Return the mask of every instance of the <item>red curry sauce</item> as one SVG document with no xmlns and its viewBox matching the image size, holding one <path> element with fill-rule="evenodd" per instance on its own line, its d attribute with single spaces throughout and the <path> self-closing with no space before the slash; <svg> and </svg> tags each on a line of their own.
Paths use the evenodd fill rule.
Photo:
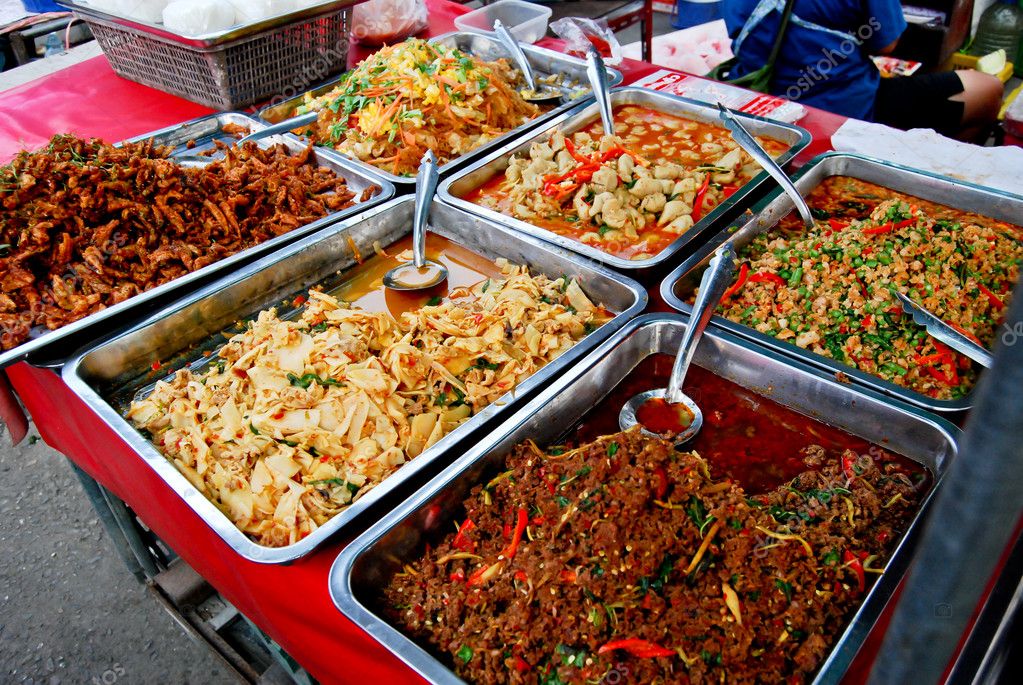
<svg viewBox="0 0 1023 685">
<path fill-rule="evenodd" d="M 878 460 L 897 464 L 900 470 L 916 480 L 927 479 L 926 471 L 917 463 L 806 416 L 722 378 L 694 364 L 687 374 L 684 390 L 700 407 L 704 415 L 704 425 L 699 434 L 684 445 L 707 460 L 714 479 L 728 478 L 737 481 L 748 493 L 757 494 L 770 491 L 809 469 L 801 457 L 800 450 L 811 445 L 819 445 L 826 450 L 828 459 L 839 459 L 846 448 Z M 674 360 L 672 355 L 656 354 L 644 360 L 585 418 L 571 439 L 579 445 L 618 431 L 618 412 L 627 400 L 642 391 L 666 386 Z"/>
</svg>

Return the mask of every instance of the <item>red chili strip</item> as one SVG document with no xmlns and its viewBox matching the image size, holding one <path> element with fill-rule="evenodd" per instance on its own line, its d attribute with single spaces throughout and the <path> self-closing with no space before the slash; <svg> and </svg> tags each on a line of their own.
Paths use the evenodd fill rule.
<svg viewBox="0 0 1023 685">
<path fill-rule="evenodd" d="M 691 215 L 694 222 L 695 223 L 699 221 L 702 215 L 702 206 L 709 187 L 710 179 L 710 175 L 709 173 L 705 175 L 704 182 L 697 192 L 695 196 L 693 209 Z"/>
<path fill-rule="evenodd" d="M 749 277 L 749 282 L 762 283 L 773 283 L 780 286 L 786 285 L 786 281 L 780 276 L 774 273 L 766 272 L 759 272 Z"/>
<path fill-rule="evenodd" d="M 864 592 L 866 584 L 865 572 L 861 562 L 853 553 L 847 549 L 843 551 L 843 562 L 857 574 L 858 588 L 860 593 Z"/>
<path fill-rule="evenodd" d="M 517 519 L 511 540 L 508 545 L 500 552 L 500 556 L 507 560 L 513 559 L 516 553 L 524 531 L 528 522 L 528 511 L 524 508 L 519 508 L 517 512 Z"/>
<path fill-rule="evenodd" d="M 640 658 L 668 657 L 676 655 L 676 651 L 642 639 L 634 638 L 625 639 L 613 640 L 598 648 L 597 653 L 602 655 L 615 650 L 623 650 L 633 656 Z"/>
<path fill-rule="evenodd" d="M 737 281 L 732 286 L 728 288 L 722 296 L 723 301 L 730 298 L 741 290 L 747 281 L 749 274 L 749 264 L 745 261 L 740 267 L 740 272 Z"/>
</svg>

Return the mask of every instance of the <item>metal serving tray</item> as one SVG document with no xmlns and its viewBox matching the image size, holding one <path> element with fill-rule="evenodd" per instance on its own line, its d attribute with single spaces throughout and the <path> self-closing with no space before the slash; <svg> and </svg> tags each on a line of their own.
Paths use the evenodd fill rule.
<svg viewBox="0 0 1023 685">
<path fill-rule="evenodd" d="M 767 173 L 762 171 L 657 255 L 645 260 L 629 260 L 610 255 L 598 249 L 515 218 L 462 199 L 465 195 L 505 171 L 512 155 L 526 155 L 534 142 L 545 141 L 556 129 L 568 134 L 579 130 L 600 117 L 596 101 L 591 99 L 569 112 L 565 112 L 528 136 L 519 138 L 480 159 L 467 168 L 441 184 L 439 192 L 444 201 L 584 255 L 629 273 L 646 273 L 664 265 L 685 248 L 699 241 L 726 216 L 735 216 L 752 203 L 754 193 L 773 183 Z M 704 103 L 641 88 L 627 87 L 611 92 L 612 107 L 636 105 L 697 121 L 721 125 L 718 110 Z M 776 160 L 784 166 L 812 140 L 807 130 L 795 126 L 736 112 L 748 130 L 755 136 L 768 136 L 788 144 L 790 148 Z"/>
<path fill-rule="evenodd" d="M 431 543 L 450 531 L 471 488 L 500 471 L 511 448 L 529 438 L 540 444 L 558 444 L 571 429 L 646 357 L 658 353 L 675 354 L 688 318 L 674 314 L 650 314 L 633 321 L 562 376 L 397 509 L 393 510 L 344 549 L 332 567 L 328 585 L 336 607 L 432 684 L 449 684 L 462 682 L 439 661 L 376 614 L 371 607 L 391 575 L 420 554 L 425 544 Z M 934 486 L 881 575 L 840 637 L 816 677 L 816 683 L 837 683 L 898 585 L 909 564 L 912 545 L 924 513 L 945 470 L 957 452 L 958 429 L 946 421 L 877 394 L 844 385 L 816 369 L 779 358 L 756 345 L 719 330 L 708 329 L 697 351 L 694 363 L 788 407 L 908 457 L 926 467 L 934 477 Z"/>
<path fill-rule="evenodd" d="M 814 158 L 793 179 L 801 194 L 807 195 L 828 177 L 839 175 L 849 176 L 958 209 L 1016 224 L 1023 224 L 1023 198 L 985 187 L 859 155 L 844 153 L 827 153 Z M 775 192 L 759 214 L 735 232 L 723 231 L 668 275 L 661 285 L 661 295 L 668 305 L 688 314 L 692 307 L 686 302 L 698 286 L 702 272 L 716 248 L 727 240 L 732 240 L 737 248 L 747 245 L 758 235 L 771 229 L 795 207 L 785 193 Z M 752 340 L 776 352 L 817 366 L 833 373 L 841 373 L 858 383 L 918 406 L 937 412 L 954 412 L 969 409 L 972 405 L 972 392 L 957 400 L 937 400 L 790 344 L 716 315 L 711 322 L 715 325 Z"/>
<path fill-rule="evenodd" d="M 167 303 L 169 294 L 183 290 L 220 272 L 227 271 L 330 225 L 390 199 L 395 193 L 394 186 L 382 178 L 344 160 L 315 152 L 318 163 L 330 169 L 345 180 L 349 188 L 357 194 L 371 186 L 378 186 L 381 190 L 372 198 L 249 248 L 216 262 L 53 331 L 46 331 L 14 348 L 0 353 L 0 369 L 31 357 L 32 363 L 49 366 L 57 365 L 65 360 L 42 359 L 44 348 L 57 349 L 62 355 L 73 351 L 87 341 L 109 331 L 114 318 L 120 321 L 146 307 L 152 308 L 159 301 Z M 195 155 L 214 146 L 214 140 L 231 143 L 237 138 L 223 131 L 228 124 L 249 127 L 254 131 L 265 128 L 266 124 L 242 113 L 221 113 L 203 117 L 132 138 L 129 142 L 137 142 L 152 138 L 157 144 L 175 147 L 172 158 Z M 305 149 L 305 145 L 290 136 L 275 136 L 258 142 L 264 148 L 276 143 L 285 144 L 295 155 Z M 197 144 L 189 150 L 185 144 L 192 139 Z M 101 329 L 100 323 L 109 324 Z"/>
<path fill-rule="evenodd" d="M 587 84 L 586 65 L 584 61 L 549 49 L 523 44 L 522 48 L 537 76 L 560 74 L 572 80 Z M 501 146 L 509 140 L 570 110 L 585 100 L 593 101 L 591 95 L 578 100 L 566 102 L 478 148 L 440 166 L 439 171 L 442 176 Z M 466 32 L 453 32 L 432 38 L 430 42 L 457 49 L 487 61 L 509 56 L 507 51 L 499 41 L 485 34 Z M 259 111 L 257 116 L 272 125 L 293 116 L 294 110 L 304 102 L 306 95 L 318 96 L 333 89 L 341 79 L 336 79 L 305 93 L 271 105 Z M 392 174 L 367 163 L 352 159 L 328 147 L 322 147 L 325 152 L 351 161 L 361 167 L 370 169 L 395 184 L 409 184 L 415 182 L 415 178 Z M 607 66 L 608 83 L 613 86 L 623 81 L 622 73 Z"/>
<path fill-rule="evenodd" d="M 233 26 L 223 30 L 194 36 L 187 36 L 171 31 L 162 25 L 124 17 L 106 12 L 91 5 L 73 0 L 58 0 L 58 3 L 82 16 L 112 23 L 134 30 L 160 37 L 187 46 L 209 49 L 293 23 L 340 11 L 345 8 L 357 4 L 363 0 L 328 0 L 312 6 L 278 15 L 249 24 Z"/>
<path fill-rule="evenodd" d="M 63 377 L 74 393 L 83 399 L 229 546 L 246 559 L 263 563 L 285 563 L 305 555 L 372 506 L 387 499 L 398 488 L 422 470 L 443 464 L 449 449 L 492 418 L 559 376 L 566 368 L 612 334 L 645 307 L 648 295 L 637 283 L 535 239 L 520 235 L 435 201 L 431 216 L 432 231 L 488 258 L 504 257 L 515 263 L 528 264 L 533 271 L 555 277 L 565 274 L 575 276 L 589 296 L 615 313 L 616 317 L 384 480 L 353 505 L 301 541 L 288 547 L 272 548 L 256 544 L 235 527 L 231 521 L 193 487 L 159 451 L 124 419 L 121 411 L 139 391 L 149 392 L 155 379 L 150 369 L 154 360 L 161 360 L 168 375 L 183 367 L 204 368 L 215 355 L 203 356 L 225 344 L 221 331 L 274 305 L 284 317 L 295 308 L 288 304 L 315 284 L 330 292 L 346 281 L 345 271 L 355 263 L 358 255 L 374 255 L 374 241 L 385 247 L 411 232 L 414 198 L 404 196 L 346 222 L 340 223 L 263 259 L 192 294 L 125 331 L 80 352 L 64 366 Z"/>
</svg>

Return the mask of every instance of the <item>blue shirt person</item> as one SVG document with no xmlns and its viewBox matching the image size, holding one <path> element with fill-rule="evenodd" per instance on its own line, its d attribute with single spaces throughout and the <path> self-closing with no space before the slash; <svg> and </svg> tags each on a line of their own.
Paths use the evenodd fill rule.
<svg viewBox="0 0 1023 685">
<path fill-rule="evenodd" d="M 789 99 L 854 118 L 872 120 L 881 76 L 870 58 L 870 54 L 881 54 L 892 48 L 907 26 L 898 0 L 796 0 L 771 83 L 771 92 Z M 756 70 L 765 65 L 778 32 L 786 0 L 724 0 L 722 11 L 739 61 L 730 74 L 736 77 Z"/>
</svg>

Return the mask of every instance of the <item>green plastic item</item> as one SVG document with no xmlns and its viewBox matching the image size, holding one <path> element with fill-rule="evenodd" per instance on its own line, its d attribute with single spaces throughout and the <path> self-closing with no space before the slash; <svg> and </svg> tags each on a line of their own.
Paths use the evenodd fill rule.
<svg viewBox="0 0 1023 685">
<path fill-rule="evenodd" d="M 977 56 L 983 56 L 999 49 L 1004 49 L 1009 60 L 1013 62 L 1016 76 L 1023 73 L 1023 8 L 1014 0 L 1000 0 L 983 11 L 980 18 L 975 36 L 970 47 L 969 54 Z"/>
</svg>

